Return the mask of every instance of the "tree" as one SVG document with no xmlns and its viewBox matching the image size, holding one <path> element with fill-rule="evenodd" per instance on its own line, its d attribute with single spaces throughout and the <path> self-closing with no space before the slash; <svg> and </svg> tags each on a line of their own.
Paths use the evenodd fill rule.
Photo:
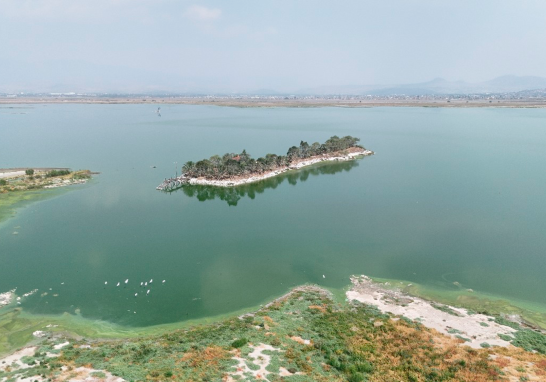
<svg viewBox="0 0 546 382">
<path fill-rule="evenodd" d="M 299 146 L 300 153 L 299 153 L 301 158 L 305 158 L 310 156 L 309 153 L 309 145 L 307 142 L 301 141 L 300 144 L 300 148 Z"/>
<path fill-rule="evenodd" d="M 293 146 L 288 150 L 287 155 L 290 160 L 291 161 L 300 156 L 300 150 L 298 147 L 294 146 Z"/>
<path fill-rule="evenodd" d="M 182 168 L 182 172 L 187 174 L 191 174 L 193 171 L 195 167 L 195 166 L 194 162 L 190 161 L 189 161 L 185 163 Z"/>
<path fill-rule="evenodd" d="M 34 169 L 26 169 L 25 171 L 26 175 L 30 176 L 34 175 Z"/>
</svg>

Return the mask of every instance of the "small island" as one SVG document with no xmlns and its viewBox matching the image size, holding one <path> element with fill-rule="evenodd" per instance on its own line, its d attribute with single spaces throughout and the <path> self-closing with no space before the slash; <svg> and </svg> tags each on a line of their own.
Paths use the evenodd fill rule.
<svg viewBox="0 0 546 382">
<path fill-rule="evenodd" d="M 254 160 L 244 149 L 240 154 L 227 153 L 222 156 L 217 155 L 196 162 L 188 161 L 182 166 L 182 175 L 178 177 L 167 179 L 157 187 L 158 190 L 171 191 L 186 184 L 231 187 L 255 182 L 275 176 L 290 170 L 294 170 L 317 163 L 325 161 L 346 161 L 374 154 L 374 152 L 366 149 L 358 143 L 361 139 L 350 136 L 341 137 L 333 136 L 322 144 L 316 142 L 310 145 L 302 140 L 299 146 L 293 146 L 289 148 L 286 155 L 267 154 L 263 157 Z"/>
</svg>

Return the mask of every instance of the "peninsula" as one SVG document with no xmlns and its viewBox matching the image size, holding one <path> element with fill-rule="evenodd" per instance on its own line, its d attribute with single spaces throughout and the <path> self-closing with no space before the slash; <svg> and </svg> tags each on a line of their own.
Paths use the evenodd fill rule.
<svg viewBox="0 0 546 382">
<path fill-rule="evenodd" d="M 299 146 L 290 147 L 286 155 L 266 154 L 266 156 L 254 160 L 244 149 L 240 154 L 226 153 L 221 157 L 217 155 L 196 162 L 188 161 L 182 166 L 182 175 L 178 177 L 167 179 L 157 187 L 158 190 L 170 191 L 186 184 L 231 187 L 255 182 L 275 176 L 287 171 L 297 169 L 324 161 L 347 161 L 360 157 L 374 154 L 374 152 L 366 149 L 358 143 L 361 139 L 350 136 L 341 137 L 333 136 L 322 144 L 316 142 L 310 145 L 302 140 Z"/>
<path fill-rule="evenodd" d="M 46 188 L 54 188 L 84 183 L 91 178 L 91 172 L 87 170 L 72 171 L 67 168 L 14 168 L 10 169 L 0 169 L 0 193 L 6 193 L 18 191 L 25 191 Z"/>
</svg>

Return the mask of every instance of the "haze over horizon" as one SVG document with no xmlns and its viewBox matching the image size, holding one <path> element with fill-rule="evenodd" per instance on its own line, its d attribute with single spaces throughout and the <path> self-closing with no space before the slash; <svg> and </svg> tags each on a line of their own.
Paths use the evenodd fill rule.
<svg viewBox="0 0 546 382">
<path fill-rule="evenodd" d="M 347 1 L 340 3 L 305 0 L 294 2 L 286 0 L 253 2 L 246 0 L 230 3 L 220 1 L 130 0 L 98 0 L 91 2 L 80 0 L 3 0 L 0 7 L 0 92 L 144 92 L 165 91 L 178 93 L 193 92 L 239 93 L 271 90 L 282 93 L 341 86 L 387 86 L 425 83 L 435 78 L 479 84 L 505 75 L 546 77 L 546 51 L 540 48 L 546 32 L 543 16 L 546 12 L 546 2 L 473 1 L 441 2 L 429 0 L 377 2 Z"/>
</svg>

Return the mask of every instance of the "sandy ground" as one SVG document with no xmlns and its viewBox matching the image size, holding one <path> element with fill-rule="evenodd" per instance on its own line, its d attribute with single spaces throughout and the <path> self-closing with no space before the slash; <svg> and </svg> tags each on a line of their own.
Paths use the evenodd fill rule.
<svg viewBox="0 0 546 382">
<path fill-rule="evenodd" d="M 12 171 L 10 172 L 0 172 L 0 178 L 9 178 L 23 176 L 25 175 L 25 171 Z"/>
<path fill-rule="evenodd" d="M 86 367 L 81 367 L 70 369 L 63 365 L 62 372 L 56 377 L 55 381 L 80 382 L 89 382 L 93 381 L 110 382 L 125 382 L 125 380 L 119 377 L 113 376 L 111 373 Z M 0 371 L 4 371 L 8 368 L 18 370 L 24 370 L 32 367 L 22 361 L 23 357 L 32 357 L 38 348 L 34 346 L 24 348 L 10 355 L 0 359 Z M 32 382 L 37 381 L 41 382 L 45 380 L 39 376 L 34 376 L 26 378 L 20 376 L 15 378 L 15 382 Z M 67 341 L 54 346 L 54 349 L 59 350 L 70 344 Z M 54 358 L 59 356 L 59 354 L 47 353 L 47 358 Z M 96 373 L 102 373 L 105 378 L 98 378 Z M 6 381 L 6 379 L 1 377 L 0 382 Z"/>
<path fill-rule="evenodd" d="M 266 344 L 261 343 L 257 345 L 248 346 L 254 350 L 248 354 L 248 359 L 240 357 L 240 350 L 235 351 L 236 355 L 232 358 L 239 363 L 235 366 L 235 371 L 228 373 L 228 375 L 225 379 L 226 382 L 235 382 L 238 375 L 239 380 L 245 380 L 249 375 L 256 379 L 265 381 L 269 381 L 267 377 L 270 374 L 277 374 L 267 371 L 266 369 L 271 362 L 271 356 L 262 352 L 267 351 L 272 351 L 281 352 L 282 350 Z M 280 366 L 278 376 L 290 376 L 294 375 L 286 369 Z M 248 367 L 247 362 L 250 362 L 259 368 L 254 370 Z M 298 372 L 295 374 L 303 374 Z"/>
<path fill-rule="evenodd" d="M 221 180 L 211 180 L 204 178 L 187 178 L 183 175 L 177 178 L 180 182 L 192 185 L 204 185 L 222 187 L 232 187 L 256 182 L 270 178 L 291 170 L 295 170 L 318 163 L 326 161 L 345 161 L 352 160 L 356 157 L 373 155 L 375 152 L 368 150 L 361 150 L 363 151 L 351 152 L 346 155 L 342 155 L 331 157 L 325 156 L 321 157 L 317 157 L 307 160 L 300 161 L 292 164 L 288 167 L 262 174 L 254 176 L 237 179 Z M 155 189 L 162 190 L 162 184 Z"/>
<path fill-rule="evenodd" d="M 417 320 L 425 326 L 436 330 L 448 336 L 467 339 L 463 344 L 475 348 L 481 348 L 481 343 L 486 343 L 492 346 L 499 346 L 508 347 L 510 343 L 501 339 L 498 334 L 511 335 L 515 330 L 509 327 L 495 323 L 493 317 L 480 314 L 470 314 L 464 309 L 452 307 L 440 304 L 433 305 L 434 303 L 415 297 L 407 295 L 400 291 L 387 289 L 380 284 L 374 282 L 366 276 L 352 276 L 351 280 L 353 287 L 345 293 L 349 300 L 356 300 L 369 305 L 375 305 L 380 311 L 404 316 L 412 320 Z M 451 313 L 436 308 L 441 307 Z"/>
</svg>

